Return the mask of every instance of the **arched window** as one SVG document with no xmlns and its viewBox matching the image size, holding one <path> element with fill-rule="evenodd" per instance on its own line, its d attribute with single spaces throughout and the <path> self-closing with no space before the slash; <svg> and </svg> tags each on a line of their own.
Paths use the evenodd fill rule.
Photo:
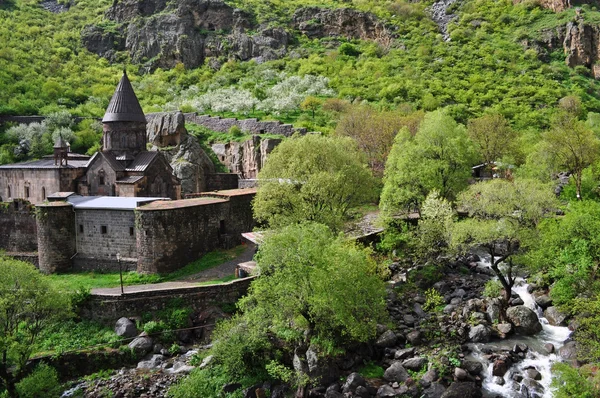
<svg viewBox="0 0 600 398">
<path fill-rule="evenodd" d="M 9 184 L 8 189 L 8 198 L 11 198 L 12 196 L 11 192 L 11 188 Z"/>
<path fill-rule="evenodd" d="M 46 192 L 45 187 L 42 187 L 42 200 L 46 200 Z"/>
</svg>

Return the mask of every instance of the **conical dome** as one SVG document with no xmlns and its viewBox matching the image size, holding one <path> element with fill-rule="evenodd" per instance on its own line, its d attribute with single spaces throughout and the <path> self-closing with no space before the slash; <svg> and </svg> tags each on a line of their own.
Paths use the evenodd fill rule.
<svg viewBox="0 0 600 398">
<path fill-rule="evenodd" d="M 146 122 L 146 119 L 141 107 L 125 71 L 108 106 L 105 114 L 102 120 L 103 123 L 110 122 Z"/>
<path fill-rule="evenodd" d="M 53 148 L 63 148 L 67 147 L 67 145 L 60 134 L 59 136 L 56 140 Z"/>
</svg>

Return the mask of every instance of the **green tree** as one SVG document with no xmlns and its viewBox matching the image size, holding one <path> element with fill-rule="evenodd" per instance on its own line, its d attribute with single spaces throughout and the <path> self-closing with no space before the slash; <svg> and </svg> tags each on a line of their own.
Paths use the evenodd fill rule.
<svg viewBox="0 0 600 398">
<path fill-rule="evenodd" d="M 12 259 L 5 256 L 0 256 L 0 311 L 0 378 L 9 396 L 13 398 L 17 396 L 15 384 L 24 378 L 29 370 L 25 365 L 35 349 L 36 340 L 43 329 L 50 323 L 68 316 L 69 312 L 70 302 L 68 297 L 54 289 L 43 275 L 30 264 Z"/>
<path fill-rule="evenodd" d="M 577 111 L 561 109 L 555 118 L 551 127 L 543 136 L 544 144 L 541 149 L 549 155 L 551 164 L 557 169 L 562 168 L 573 174 L 575 180 L 577 199 L 582 200 L 581 192 L 582 180 L 583 171 L 597 160 L 600 154 L 600 142 L 591 129 L 582 121 L 577 118 Z"/>
<path fill-rule="evenodd" d="M 313 121 L 315 117 L 315 111 L 319 109 L 320 108 L 322 104 L 322 99 L 321 101 L 318 97 L 312 96 L 307 96 L 302 102 L 300 105 L 301 109 L 305 110 L 306 111 L 311 111 L 311 114 Z"/>
<path fill-rule="evenodd" d="M 259 221 L 267 222 L 272 228 L 307 221 L 313 221 L 325 224 L 336 231 L 341 228 L 350 208 L 373 199 L 375 195 L 374 180 L 366 166 L 360 161 L 361 157 L 354 141 L 350 138 L 338 137 L 326 137 L 313 134 L 285 140 L 271 153 L 265 166 L 259 173 L 259 189 L 253 204 L 254 214 Z"/>
<path fill-rule="evenodd" d="M 419 209 L 426 196 L 433 190 L 437 190 L 442 198 L 453 200 L 458 193 L 467 186 L 474 160 L 474 149 L 468 137 L 464 126 L 458 124 L 442 110 L 426 114 L 414 139 L 405 128 L 396 137 L 386 164 L 386 168 L 384 176 L 384 186 L 381 198 L 380 206 L 385 215 L 389 215 L 404 210 Z"/>
<path fill-rule="evenodd" d="M 557 208 L 557 202 L 550 187 L 535 180 L 517 180 L 513 182 L 501 179 L 496 179 L 472 185 L 460 195 L 458 202 L 459 209 L 469 212 L 469 218 L 452 225 L 450 233 L 451 246 L 460 251 L 465 251 L 473 247 L 483 247 L 490 256 L 491 267 L 504 288 L 504 300 L 508 302 L 515 279 L 513 272 L 513 256 L 525 250 L 532 242 L 539 222 Z M 507 263 L 505 268 L 500 268 L 503 262 Z"/>
<path fill-rule="evenodd" d="M 376 336 L 376 325 L 386 320 L 385 299 L 385 284 L 376 274 L 377 267 L 368 250 L 350 243 L 341 236 L 335 236 L 327 226 L 313 223 L 285 227 L 266 235 L 257 256 L 260 275 L 252 284 L 247 295 L 237 304 L 242 314 L 222 324 L 215 332 L 213 350 L 215 365 L 220 367 L 234 380 L 240 380 L 251 375 L 264 375 L 269 371 L 272 377 L 294 374 L 291 358 L 296 355 L 306 368 L 304 354 L 310 346 L 321 353 L 332 355 L 347 344 L 369 341 Z M 301 392 L 310 375 L 300 371 L 294 378 Z"/>
<path fill-rule="evenodd" d="M 502 115 L 496 113 L 483 116 L 479 118 L 469 120 L 467 128 L 469 136 L 474 143 L 483 161 L 489 165 L 493 162 L 501 160 L 503 156 L 510 154 L 514 147 L 516 138 L 516 133 L 510 126 L 508 122 Z"/>
<path fill-rule="evenodd" d="M 454 214 L 452 207 L 448 201 L 440 197 L 437 191 L 433 190 L 426 198 L 422 205 L 421 216 L 413 237 L 411 244 L 413 252 L 418 258 L 425 259 L 438 255 L 447 248 L 449 229 L 452 225 Z"/>
</svg>

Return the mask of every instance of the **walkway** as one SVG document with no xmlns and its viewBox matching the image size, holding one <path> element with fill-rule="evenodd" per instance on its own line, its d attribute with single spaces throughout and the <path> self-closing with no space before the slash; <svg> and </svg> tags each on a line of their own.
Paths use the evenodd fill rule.
<svg viewBox="0 0 600 398">
<path fill-rule="evenodd" d="M 233 259 L 219 265 L 210 268 L 193 275 L 186 276 L 177 281 L 127 286 L 123 288 L 125 294 L 149 291 L 169 290 L 173 289 L 197 287 L 199 283 L 223 278 L 234 274 L 237 264 L 252 260 L 255 252 L 255 245 L 249 244 L 241 255 Z M 121 287 L 113 288 L 100 288 L 92 289 L 91 293 L 95 295 L 107 295 L 112 296 L 121 294 Z"/>
</svg>

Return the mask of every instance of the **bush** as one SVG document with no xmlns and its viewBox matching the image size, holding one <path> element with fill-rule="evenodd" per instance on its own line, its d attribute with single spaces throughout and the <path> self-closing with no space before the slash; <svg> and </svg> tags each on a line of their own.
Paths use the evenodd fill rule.
<svg viewBox="0 0 600 398">
<path fill-rule="evenodd" d="M 15 385 L 20 398 L 43 398 L 60 396 L 61 390 L 61 386 L 58 377 L 57 371 L 52 367 L 42 363 L 36 367 L 32 374 Z"/>
<path fill-rule="evenodd" d="M 495 279 L 487 281 L 484 288 L 483 295 L 484 297 L 493 298 L 500 297 L 502 294 L 502 290 L 503 288 L 499 280 Z"/>
<path fill-rule="evenodd" d="M 592 372 L 587 367 L 583 367 L 578 369 L 574 368 L 566 363 L 557 363 L 553 365 L 552 370 L 555 377 L 552 382 L 552 386 L 557 388 L 555 395 L 556 398 L 570 398 L 574 397 L 581 398 L 592 398 L 600 396 L 600 391 L 591 380 L 592 376 Z"/>
<path fill-rule="evenodd" d="M 340 54 L 349 56 L 356 57 L 361 53 L 355 46 L 349 43 L 343 43 L 339 48 L 339 52 Z"/>
<path fill-rule="evenodd" d="M 235 125 L 233 125 L 228 131 L 229 134 L 234 137 L 240 137 L 244 135 L 242 131 L 239 126 Z"/>
<path fill-rule="evenodd" d="M 433 310 L 437 307 L 445 303 L 445 301 L 443 297 L 436 289 L 432 288 L 429 288 L 425 293 L 426 297 L 426 302 L 424 305 L 424 310 L 429 311 Z"/>
</svg>

